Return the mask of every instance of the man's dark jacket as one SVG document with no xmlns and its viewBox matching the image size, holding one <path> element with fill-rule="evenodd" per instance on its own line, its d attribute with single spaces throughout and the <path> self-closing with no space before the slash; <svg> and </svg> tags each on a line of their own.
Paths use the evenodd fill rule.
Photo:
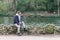
<svg viewBox="0 0 60 40">
<path fill-rule="evenodd" d="M 14 18 L 13 22 L 14 20 L 14 24 L 19 24 L 19 19 L 17 15 L 15 15 Z"/>
</svg>

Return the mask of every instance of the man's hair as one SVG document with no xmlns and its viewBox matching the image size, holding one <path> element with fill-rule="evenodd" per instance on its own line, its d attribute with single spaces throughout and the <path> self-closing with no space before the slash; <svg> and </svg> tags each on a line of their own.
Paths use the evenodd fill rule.
<svg viewBox="0 0 60 40">
<path fill-rule="evenodd" d="M 17 13 L 22 13 L 19 11 L 17 11 Z"/>
</svg>

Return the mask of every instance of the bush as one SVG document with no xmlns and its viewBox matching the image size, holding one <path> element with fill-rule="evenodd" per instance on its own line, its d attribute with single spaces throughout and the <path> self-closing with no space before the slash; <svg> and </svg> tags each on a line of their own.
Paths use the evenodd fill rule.
<svg viewBox="0 0 60 40">
<path fill-rule="evenodd" d="M 54 34 L 55 29 L 55 25 L 51 24 L 46 24 L 48 25 L 45 25 L 44 29 L 47 34 Z"/>
<path fill-rule="evenodd" d="M 45 27 L 41 27 L 37 25 L 38 26 L 33 26 L 31 25 L 27 26 L 27 30 L 28 30 L 26 33 L 31 35 L 35 35 L 36 33 L 36 35 L 41 34 L 53 34 L 57 32 L 60 33 L 60 27 L 58 28 L 53 24 L 47 24 L 45 25 L 43 26 Z M 6 27 L 5 25 L 1 25 L 0 28 L 0 34 L 16 34 L 17 32 L 17 28 L 13 25 L 8 26 Z M 24 30 L 21 26 L 21 30 L 20 30 L 23 35 L 25 33 Z"/>
<path fill-rule="evenodd" d="M 33 34 L 31 35 L 38 34 L 43 34 L 44 32 L 44 31 L 43 27 L 37 26 L 30 26 L 26 29 L 28 29 L 28 34 Z"/>
<path fill-rule="evenodd" d="M 7 27 L 7 33 L 10 34 L 16 34 L 17 32 L 17 27 L 15 26 L 9 26 L 11 27 Z"/>
<path fill-rule="evenodd" d="M 57 31 L 55 32 L 59 34 L 60 32 L 60 26 L 55 26 L 58 28 L 54 29 Z"/>
</svg>

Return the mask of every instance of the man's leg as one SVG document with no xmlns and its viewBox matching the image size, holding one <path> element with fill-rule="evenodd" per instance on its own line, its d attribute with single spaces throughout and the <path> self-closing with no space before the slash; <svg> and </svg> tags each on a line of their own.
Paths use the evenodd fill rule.
<svg viewBox="0 0 60 40">
<path fill-rule="evenodd" d="M 23 28 L 26 28 L 24 21 L 22 21 L 22 24 Z"/>
<path fill-rule="evenodd" d="M 16 28 L 17 26 L 17 32 L 19 36 L 20 34 L 20 25 L 15 24 Z"/>
<path fill-rule="evenodd" d="M 25 32 L 27 32 L 27 30 L 24 22 L 22 20 L 22 25 L 24 29 Z"/>
<path fill-rule="evenodd" d="M 17 33 L 20 33 L 20 27 L 17 27 Z"/>
</svg>

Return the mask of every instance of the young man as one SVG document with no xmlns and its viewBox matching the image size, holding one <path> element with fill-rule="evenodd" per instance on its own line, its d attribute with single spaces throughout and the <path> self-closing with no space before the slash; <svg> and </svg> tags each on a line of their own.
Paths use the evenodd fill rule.
<svg viewBox="0 0 60 40">
<path fill-rule="evenodd" d="M 18 37 L 19 36 L 21 36 L 20 31 L 20 26 L 21 22 L 24 28 L 24 31 L 27 31 L 25 27 L 25 23 L 22 21 L 21 17 L 22 15 L 20 11 L 18 11 L 14 17 L 14 24 L 17 28 Z"/>
</svg>

